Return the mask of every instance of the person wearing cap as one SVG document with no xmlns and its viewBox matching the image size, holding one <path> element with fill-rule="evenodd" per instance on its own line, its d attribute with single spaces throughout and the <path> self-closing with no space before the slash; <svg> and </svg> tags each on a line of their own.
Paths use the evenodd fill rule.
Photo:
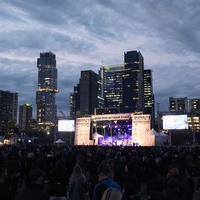
<svg viewBox="0 0 200 200">
<path fill-rule="evenodd" d="M 105 165 L 100 165 L 97 170 L 98 177 L 99 179 L 99 184 L 98 182 L 94 188 L 92 199 L 93 200 L 97 200 L 102 198 L 103 193 L 107 188 L 112 187 L 110 188 L 115 188 L 122 192 L 122 189 L 120 185 L 116 182 L 109 179 L 108 175 L 108 171 Z M 102 188 L 104 189 L 102 192 Z M 101 192 L 98 191 L 101 190 Z M 105 187 L 102 187 L 103 186 Z"/>
<path fill-rule="evenodd" d="M 29 174 L 29 180 L 26 186 L 19 191 L 17 198 L 17 200 L 37 200 L 49 200 L 49 197 L 46 191 L 44 190 L 43 185 L 44 181 L 43 180 L 45 174 L 44 173 L 44 172 L 38 169 L 32 169 Z"/>
</svg>

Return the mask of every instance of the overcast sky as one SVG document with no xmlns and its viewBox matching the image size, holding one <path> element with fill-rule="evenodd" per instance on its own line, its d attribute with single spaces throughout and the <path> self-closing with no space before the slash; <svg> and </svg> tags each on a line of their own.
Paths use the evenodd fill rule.
<svg viewBox="0 0 200 200">
<path fill-rule="evenodd" d="M 29 0 L 1 0 L 0 15 L 0 90 L 6 90 L 19 93 L 19 104 L 31 103 L 35 111 L 36 107 L 35 100 L 38 78 L 37 59 L 40 53 L 50 51 L 56 54 L 58 74 L 58 88 L 60 92 L 57 95 L 56 103 L 58 107 L 58 111 L 62 110 L 65 115 L 69 116 L 69 96 L 79 81 L 81 70 L 92 70 L 97 73 L 102 62 L 106 65 L 123 64 L 124 56 L 124 52 L 135 50 L 140 51 L 144 58 L 145 69 L 152 69 L 153 73 L 153 83 L 155 99 L 155 104 L 159 103 L 160 111 L 168 109 L 170 96 L 177 97 L 200 98 L 200 4 L 198 0 L 123 0 Z"/>
</svg>

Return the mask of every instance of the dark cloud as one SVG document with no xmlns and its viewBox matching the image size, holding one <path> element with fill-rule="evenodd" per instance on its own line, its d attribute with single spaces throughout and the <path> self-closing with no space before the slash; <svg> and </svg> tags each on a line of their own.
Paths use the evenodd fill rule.
<svg viewBox="0 0 200 200">
<path fill-rule="evenodd" d="M 18 92 L 19 104 L 30 103 L 34 105 L 35 105 L 35 92 L 37 89 L 37 69 L 36 64 L 34 67 L 34 64 L 36 63 L 25 60 L 26 61 L 15 59 L 11 59 L 1 58 L 0 56 L 0 69 L 1 67 L 0 80 L 1 80 L 0 89 L 12 92 Z"/>
<path fill-rule="evenodd" d="M 143 54 L 145 62 L 145 68 L 153 69 L 155 101 L 160 104 L 160 109 L 167 110 L 170 96 L 179 97 L 193 97 L 200 98 L 198 92 L 200 88 L 199 83 L 199 66 L 200 60 L 199 56 L 200 34 L 200 17 L 199 13 L 200 7 L 198 0 L 167 1 L 153 0 L 142 0 L 138 1 L 126 0 L 121 1 L 109 0 L 79 0 L 75 1 L 67 0 L 52 0 L 46 1 L 36 0 L 32 1 L 16 0 L 10 1 L 2 0 L 0 10 L 0 66 L 1 70 L 0 77 L 1 80 L 0 89 L 19 93 L 19 103 L 31 103 L 35 106 L 35 95 L 37 88 L 37 66 L 36 62 L 40 52 L 51 51 L 56 54 L 57 59 L 58 77 L 58 88 L 60 91 L 57 95 L 57 101 L 58 109 L 69 115 L 69 95 L 73 88 L 79 81 L 81 70 L 91 69 L 97 73 L 101 63 L 110 65 L 123 63 L 123 57 L 125 51 L 138 50 Z"/>
<path fill-rule="evenodd" d="M 71 37 L 58 32 L 43 30 L 42 31 L 38 30 L 17 30 L 12 32 L 6 31 L 1 31 L 0 34 L 0 51 L 3 52 L 13 52 L 13 51 L 17 52 L 21 51 L 26 53 L 27 55 L 27 49 L 30 54 L 32 54 L 34 50 L 34 52 L 45 51 L 45 49 L 49 49 L 56 52 L 62 50 L 62 51 L 66 51 L 70 53 L 83 53 L 93 51 L 96 49 L 95 44 L 85 40 L 84 39 L 74 38 Z"/>
<path fill-rule="evenodd" d="M 144 8 L 145 13 L 144 17 L 149 20 L 148 21 L 147 25 L 151 26 L 151 30 L 165 41 L 166 41 L 166 46 L 172 48 L 176 48 L 177 44 L 179 46 L 179 50 L 182 54 L 183 51 L 191 51 L 196 52 L 200 42 L 199 29 L 195 27 L 197 27 L 200 21 L 199 12 L 200 6 L 198 1 L 180 1 L 182 2 L 174 1 L 161 1 L 143 1 L 142 7 Z"/>
<path fill-rule="evenodd" d="M 154 70 L 154 84 L 155 102 L 160 104 L 160 106 L 163 110 L 168 108 L 169 104 L 169 97 L 182 98 L 182 97 L 195 98 L 200 98 L 200 94 L 198 92 L 200 89 L 199 83 L 199 79 L 200 69 L 192 67 L 181 62 L 179 63 L 171 63 L 167 65 L 161 66 Z"/>
</svg>

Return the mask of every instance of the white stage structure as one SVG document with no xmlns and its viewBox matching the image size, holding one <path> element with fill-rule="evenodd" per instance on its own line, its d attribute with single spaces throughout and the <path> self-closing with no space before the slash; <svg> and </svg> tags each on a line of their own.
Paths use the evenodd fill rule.
<svg viewBox="0 0 200 200">
<path fill-rule="evenodd" d="M 89 145 L 93 144 L 93 141 L 90 141 L 90 131 L 91 121 L 91 117 L 85 117 L 81 118 L 77 118 L 76 121 L 75 138 L 74 145 Z"/>
<path fill-rule="evenodd" d="M 153 135 L 150 134 L 151 124 L 151 119 L 150 115 L 146 114 L 142 114 L 144 115 L 133 115 L 132 118 L 132 144 L 135 146 L 155 146 L 154 139 Z"/>
<path fill-rule="evenodd" d="M 132 119 L 132 127 L 131 144 L 127 144 L 123 145 L 144 146 L 155 146 L 156 144 L 155 140 L 156 136 L 151 132 L 151 116 L 148 114 L 127 113 L 120 113 L 118 114 L 113 114 L 97 115 L 93 115 L 89 117 L 77 118 L 76 123 L 75 138 L 74 145 L 94 145 L 94 140 L 95 132 L 93 135 L 93 140 L 90 140 L 90 138 L 91 126 L 92 122 L 96 122 L 101 121 L 101 122 L 106 121 L 124 121 Z M 97 142 L 98 138 L 96 138 L 95 141 L 95 145 L 97 145 Z M 100 134 L 96 133 L 97 137 Z M 116 144 L 118 143 L 117 141 Z"/>
</svg>

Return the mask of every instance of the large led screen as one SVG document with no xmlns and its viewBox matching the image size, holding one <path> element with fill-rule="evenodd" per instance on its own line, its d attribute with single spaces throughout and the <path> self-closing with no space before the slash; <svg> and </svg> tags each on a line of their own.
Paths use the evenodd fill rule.
<svg viewBox="0 0 200 200">
<path fill-rule="evenodd" d="M 73 132 L 75 129 L 74 120 L 58 120 L 58 131 L 61 132 Z"/>
<path fill-rule="evenodd" d="M 163 129 L 167 130 L 180 129 L 188 129 L 188 120 L 187 115 L 166 115 L 168 116 L 163 116 Z"/>
</svg>

